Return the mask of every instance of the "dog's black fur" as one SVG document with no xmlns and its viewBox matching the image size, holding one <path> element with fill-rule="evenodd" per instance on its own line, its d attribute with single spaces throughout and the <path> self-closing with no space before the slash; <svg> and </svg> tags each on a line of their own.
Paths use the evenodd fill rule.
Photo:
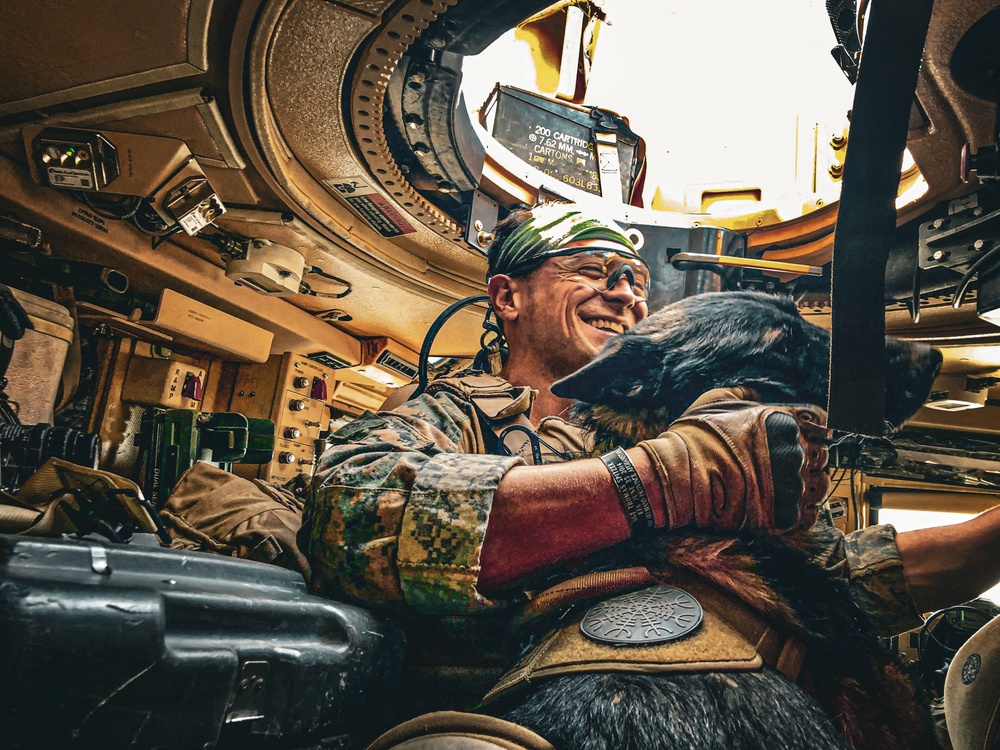
<svg viewBox="0 0 1000 750">
<path fill-rule="evenodd" d="M 748 386 L 767 403 L 807 403 L 825 406 L 827 400 L 830 339 L 829 332 L 803 320 L 790 297 L 753 292 L 721 292 L 693 296 L 659 310 L 627 332 L 612 338 L 589 364 L 551 386 L 557 396 L 575 399 L 574 416 L 597 433 L 598 441 L 627 446 L 664 432 L 702 393 L 717 387 Z M 886 420 L 896 427 L 915 412 L 926 397 L 942 363 L 940 353 L 923 344 L 886 337 L 885 398 Z"/>
<path fill-rule="evenodd" d="M 722 566 L 712 582 L 724 586 L 730 572 L 738 571 L 775 594 L 789 614 L 785 626 L 808 646 L 804 671 L 812 682 L 810 694 L 769 668 L 753 673 L 660 674 L 602 673 L 559 676 L 528 689 L 505 717 L 534 729 L 563 750 L 614 750 L 620 748 L 686 750 L 693 748 L 794 750 L 843 750 L 847 748 L 905 747 L 913 750 L 938 747 L 932 725 L 911 684 L 879 644 L 873 628 L 845 582 L 811 561 L 809 534 L 793 542 L 745 532 L 730 539 L 709 535 L 663 536 L 633 546 L 639 562 L 653 570 L 688 569 L 707 563 Z M 611 340 L 590 364 L 552 387 L 555 394 L 576 399 L 575 415 L 607 443 L 626 446 L 659 434 L 702 393 L 712 388 L 740 385 L 751 387 L 765 402 L 826 403 L 829 333 L 801 319 L 791 299 L 749 292 L 696 295 L 657 312 L 630 331 Z M 897 426 L 923 403 L 940 366 L 941 355 L 925 346 L 887 339 L 886 418 Z"/>
</svg>

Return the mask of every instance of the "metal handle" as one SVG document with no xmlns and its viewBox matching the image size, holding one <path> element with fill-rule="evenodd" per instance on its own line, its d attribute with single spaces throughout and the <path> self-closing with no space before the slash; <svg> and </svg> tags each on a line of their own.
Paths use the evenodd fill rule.
<svg viewBox="0 0 1000 750">
<path fill-rule="evenodd" d="M 824 271 L 821 267 L 777 261 L 700 253 L 681 252 L 673 255 L 670 259 L 671 264 L 679 261 L 735 267 L 768 270 L 777 272 L 816 276 L 821 276 Z"/>
</svg>

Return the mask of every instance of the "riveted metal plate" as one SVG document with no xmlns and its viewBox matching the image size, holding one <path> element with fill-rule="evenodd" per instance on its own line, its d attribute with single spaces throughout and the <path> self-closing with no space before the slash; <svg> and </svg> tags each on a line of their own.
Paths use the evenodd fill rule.
<svg viewBox="0 0 1000 750">
<path fill-rule="evenodd" d="M 394 70 L 409 48 L 429 25 L 460 0 L 411 0 L 400 4 L 372 38 L 357 59 L 355 76 L 350 89 L 350 121 L 357 143 L 362 144 L 362 155 L 374 177 L 393 199 L 420 222 L 447 239 L 461 241 L 465 236 L 452 218 L 417 192 L 410 184 L 390 154 L 383 123 L 383 112 L 388 84 Z"/>
<path fill-rule="evenodd" d="M 224 720 L 226 724 L 235 723 L 243 721 L 260 719 L 266 717 L 263 709 L 264 703 L 263 699 L 270 666 L 268 661 L 246 661 L 241 664 L 241 668 L 232 689 Z"/>
<path fill-rule="evenodd" d="M 647 645 L 671 641 L 682 637 L 696 630 L 702 622 L 703 612 L 701 605 L 693 595 L 674 586 L 658 585 L 610 599 L 593 606 L 585 615 L 580 625 L 582 633 L 592 640 L 618 645 Z"/>
</svg>

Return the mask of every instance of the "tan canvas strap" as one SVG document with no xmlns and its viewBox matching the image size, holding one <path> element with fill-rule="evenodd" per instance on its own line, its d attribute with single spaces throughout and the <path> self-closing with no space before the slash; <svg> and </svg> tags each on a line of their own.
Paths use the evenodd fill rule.
<svg viewBox="0 0 1000 750">
<path fill-rule="evenodd" d="M 649 570 L 645 567 L 637 566 L 615 570 L 594 572 L 567 580 L 541 592 L 533 595 L 520 616 L 518 624 L 525 625 L 540 616 L 553 611 L 565 609 L 583 603 L 595 602 L 600 599 L 633 591 L 652 585 L 656 582 Z"/>
<path fill-rule="evenodd" d="M 708 583 L 683 576 L 657 574 L 655 583 L 677 586 L 695 597 L 703 608 L 703 622 L 695 632 L 678 640 L 648 645 L 622 646 L 593 641 L 581 632 L 580 623 L 588 609 L 584 606 L 575 607 L 560 626 L 548 634 L 510 670 L 484 698 L 484 704 L 508 695 L 536 680 L 568 674 L 615 671 L 651 673 L 685 673 L 759 671 L 765 663 L 794 682 L 798 681 L 805 655 L 805 646 L 797 638 L 770 622 L 735 598 Z M 593 574 L 604 578 L 583 577 L 563 584 L 536 597 L 530 606 L 537 608 L 574 601 L 585 602 L 593 599 L 593 593 L 630 591 L 642 586 L 644 568 L 631 568 L 615 579 L 609 573 Z M 593 583 L 595 588 L 587 591 L 587 583 Z"/>
<path fill-rule="evenodd" d="M 0 504 L 0 533 L 11 534 L 19 533 L 31 527 L 43 514 L 39 511 L 34 509 L 4 504 Z"/>
<path fill-rule="evenodd" d="M 389 730 L 368 746 L 367 750 L 496 750 L 555 750 L 554 746 L 536 733 L 520 725 L 490 716 L 454 711 L 442 711 L 419 716 Z"/>
</svg>

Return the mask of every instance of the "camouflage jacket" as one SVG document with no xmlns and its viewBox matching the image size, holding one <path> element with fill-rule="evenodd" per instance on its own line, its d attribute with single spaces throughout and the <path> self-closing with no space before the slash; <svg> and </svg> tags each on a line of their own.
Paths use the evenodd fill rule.
<svg viewBox="0 0 1000 750">
<path fill-rule="evenodd" d="M 524 461 L 518 457 L 492 455 L 487 451 L 493 435 L 485 434 L 472 404 L 459 393 L 446 387 L 422 395 L 387 413 L 367 413 L 341 429 L 319 462 L 306 507 L 300 543 L 312 567 L 311 589 L 320 595 L 404 608 L 420 614 L 455 616 L 492 613 L 517 606 L 518 599 L 490 600 L 476 590 L 480 552 L 486 531 L 494 491 L 506 471 Z M 834 528 L 817 526 L 813 533 L 825 536 L 821 564 L 850 579 L 881 634 L 891 635 L 916 626 L 921 620 L 906 586 L 892 526 L 869 527 L 845 536 Z M 585 440 L 586 433 L 558 418 L 547 418 L 537 429 L 543 441 L 574 458 L 593 455 L 593 445 Z M 548 455 L 545 462 L 562 459 Z"/>
</svg>

